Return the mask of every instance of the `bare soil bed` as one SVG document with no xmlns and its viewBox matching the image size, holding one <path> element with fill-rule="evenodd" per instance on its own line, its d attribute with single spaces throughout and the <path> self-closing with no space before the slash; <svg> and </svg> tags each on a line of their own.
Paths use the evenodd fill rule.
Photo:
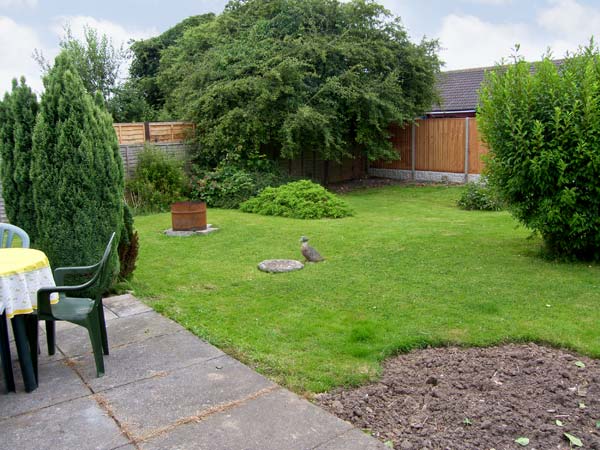
<svg viewBox="0 0 600 450">
<path fill-rule="evenodd" d="M 360 428 L 369 430 L 377 437 L 397 449 L 560 449 L 579 448 L 570 443 L 565 432 L 581 440 L 583 448 L 600 450 L 600 361 L 559 350 L 533 344 L 521 345 L 514 344 L 490 348 L 433 348 L 415 351 L 389 359 L 385 364 L 381 381 L 355 389 L 339 390 L 317 396 L 318 404 Z M 519 438 L 527 438 L 530 442 L 524 447 L 515 441 Z"/>
</svg>

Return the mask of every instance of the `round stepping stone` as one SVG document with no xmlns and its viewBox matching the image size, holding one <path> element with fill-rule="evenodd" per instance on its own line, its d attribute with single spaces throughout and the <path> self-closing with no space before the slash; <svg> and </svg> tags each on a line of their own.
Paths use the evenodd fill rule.
<svg viewBox="0 0 600 450">
<path fill-rule="evenodd" d="M 273 259 L 269 260 L 264 260 L 258 264 L 258 269 L 264 272 L 273 273 L 278 273 L 289 272 L 302 269 L 304 268 L 304 265 L 300 262 L 296 260 L 278 259 Z"/>
</svg>

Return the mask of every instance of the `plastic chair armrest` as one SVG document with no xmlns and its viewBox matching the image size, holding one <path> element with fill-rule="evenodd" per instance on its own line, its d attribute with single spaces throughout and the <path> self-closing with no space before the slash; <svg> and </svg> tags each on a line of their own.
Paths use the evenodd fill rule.
<svg viewBox="0 0 600 450">
<path fill-rule="evenodd" d="M 66 267 L 61 267 L 54 269 L 54 278 L 55 282 L 59 285 L 64 285 L 65 276 L 68 275 L 86 274 L 90 274 L 99 267 L 100 263 L 95 264 L 90 266 Z"/>
</svg>

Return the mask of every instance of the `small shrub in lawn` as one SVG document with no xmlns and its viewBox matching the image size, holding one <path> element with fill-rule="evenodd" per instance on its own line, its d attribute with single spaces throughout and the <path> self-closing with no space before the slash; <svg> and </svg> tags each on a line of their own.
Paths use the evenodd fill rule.
<svg viewBox="0 0 600 450">
<path fill-rule="evenodd" d="M 138 157 L 138 163 L 133 178 L 126 183 L 126 200 L 136 213 L 158 212 L 168 210 L 171 204 L 182 199 L 185 182 L 185 174 L 182 166 L 182 162 L 153 146 L 147 146 Z"/>
<path fill-rule="evenodd" d="M 123 214 L 124 212 L 123 222 L 124 228 L 121 234 L 118 248 L 118 252 L 120 264 L 119 280 L 130 280 L 136 267 L 136 262 L 139 250 L 139 238 L 138 233 L 134 227 L 134 220 L 130 208 L 126 205 L 124 205 Z"/>
<path fill-rule="evenodd" d="M 307 180 L 301 180 L 273 188 L 266 188 L 257 196 L 241 204 L 240 209 L 245 212 L 284 217 L 304 219 L 340 218 L 352 215 L 350 207 L 335 195 L 319 185 Z"/>
<path fill-rule="evenodd" d="M 289 177 L 275 167 L 268 167 L 261 170 L 252 170 L 230 165 L 224 165 L 215 169 L 206 171 L 196 168 L 192 177 L 190 198 L 205 201 L 211 207 L 234 209 L 238 208 L 241 203 L 258 194 L 265 188 L 271 186 L 278 186 L 289 181 Z"/>
<path fill-rule="evenodd" d="M 466 187 L 457 203 L 458 206 L 462 209 L 469 210 L 498 211 L 502 209 L 502 204 L 496 192 L 489 186 L 483 183 L 477 182 L 467 183 Z"/>
</svg>

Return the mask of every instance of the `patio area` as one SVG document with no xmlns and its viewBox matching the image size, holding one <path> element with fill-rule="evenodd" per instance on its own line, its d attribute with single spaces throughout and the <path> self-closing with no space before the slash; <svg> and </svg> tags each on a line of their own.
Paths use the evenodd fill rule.
<svg viewBox="0 0 600 450">
<path fill-rule="evenodd" d="M 51 357 L 47 355 L 44 333 L 40 333 L 39 388 L 30 394 L 25 393 L 17 362 L 13 361 L 18 393 L 0 394 L 0 426 L 5 449 L 37 449 L 50 441 L 53 449 L 163 449 L 168 448 L 187 449 L 268 450 L 317 449 L 321 450 L 384 449 L 384 444 L 269 380 L 190 333 L 176 323 L 160 315 L 129 294 L 106 299 L 104 303 L 111 354 L 105 357 L 106 375 L 96 379 L 94 363 L 86 330 L 71 324 L 57 323 L 57 354 Z"/>
</svg>

